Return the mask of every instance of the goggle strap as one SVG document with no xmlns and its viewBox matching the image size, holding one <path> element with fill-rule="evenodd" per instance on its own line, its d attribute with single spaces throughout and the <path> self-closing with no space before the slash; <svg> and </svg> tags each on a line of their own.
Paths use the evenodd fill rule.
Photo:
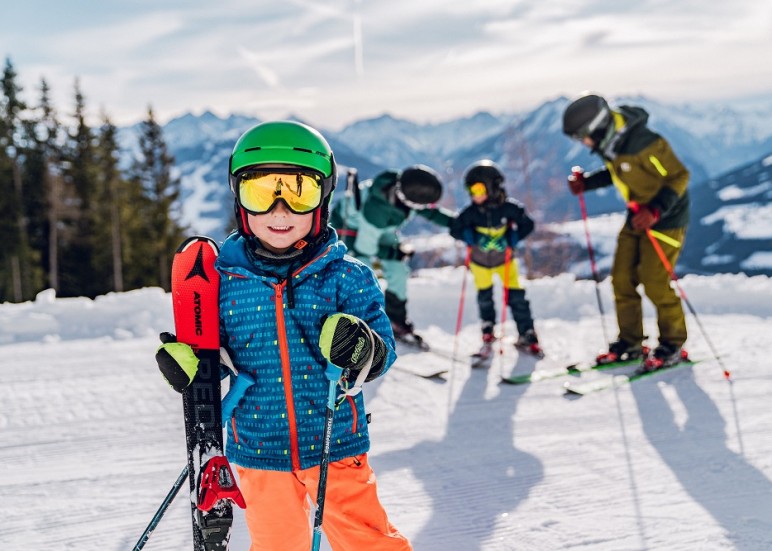
<svg viewBox="0 0 772 551">
<path fill-rule="evenodd" d="M 604 107 L 605 108 L 600 109 L 596 115 L 586 126 L 584 132 L 582 132 L 582 137 L 592 135 L 606 116 L 608 112 L 608 109 Z"/>
</svg>

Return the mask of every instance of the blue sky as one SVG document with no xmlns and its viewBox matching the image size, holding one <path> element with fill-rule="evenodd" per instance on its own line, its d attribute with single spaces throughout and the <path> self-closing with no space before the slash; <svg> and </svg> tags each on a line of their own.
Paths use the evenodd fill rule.
<svg viewBox="0 0 772 551">
<path fill-rule="evenodd" d="M 29 102 L 36 102 L 41 77 L 48 81 L 59 113 L 72 112 L 74 78 L 78 77 L 89 108 L 96 114 L 102 109 L 119 125 L 141 120 L 150 104 L 162 122 L 185 112 L 243 113 L 266 119 L 294 114 L 318 126 L 337 129 L 354 120 L 388 113 L 420 122 L 440 121 L 481 111 L 510 112 L 528 108 L 561 94 L 571 96 L 587 88 L 610 96 L 642 94 L 668 101 L 700 101 L 772 94 L 772 2 L 755 0 L 555 0 L 281 0 L 168 0 L 111 2 L 88 0 L 7 2 L 0 20 L 0 55 L 12 58 Z"/>
</svg>

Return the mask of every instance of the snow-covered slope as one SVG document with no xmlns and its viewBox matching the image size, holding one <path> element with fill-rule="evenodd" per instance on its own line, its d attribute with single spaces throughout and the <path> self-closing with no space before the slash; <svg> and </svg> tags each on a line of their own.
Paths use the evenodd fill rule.
<svg viewBox="0 0 772 551">
<path fill-rule="evenodd" d="M 546 360 L 517 357 L 511 346 L 514 326 L 507 322 L 505 354 L 488 369 L 470 371 L 462 359 L 478 345 L 479 334 L 473 293 L 467 285 L 464 324 L 457 340 L 459 364 L 434 354 L 403 354 L 388 375 L 364 387 L 373 419 L 371 460 L 378 476 L 379 492 L 393 522 L 410 537 L 417 551 L 438 551 L 698 549 L 760 551 L 772 546 L 772 456 L 770 452 L 772 375 L 768 354 L 772 339 L 772 280 L 766 276 L 686 276 L 682 283 L 732 376 L 732 384 L 725 381 L 692 317 L 688 319 L 690 353 L 705 362 L 574 401 L 562 396 L 560 380 L 519 387 L 499 385 L 499 376 L 590 358 L 603 345 L 593 283 L 564 276 L 526 282 Z M 172 327 L 170 296 L 155 288 L 89 299 L 57 299 L 48 291 L 32 303 L 0 305 L 0 354 L 0 461 L 6 475 L 0 489 L 5 521 L 0 526 L 0 548 L 11 551 L 124 550 L 133 546 L 185 463 L 181 400 L 160 378 L 153 358 L 158 332 Z M 463 269 L 424 270 L 410 281 L 409 312 L 432 345 L 452 353 Z M 170 551 L 191 549 L 189 508 L 182 491 L 144 549 Z M 430 365 L 452 368 L 445 382 L 422 379 L 406 372 Z M 246 551 L 249 545 L 242 517 L 237 517 L 231 550 Z M 650 335 L 657 335 L 649 308 L 645 320 Z M 605 302 L 611 305 L 609 281 L 600 286 Z"/>
</svg>

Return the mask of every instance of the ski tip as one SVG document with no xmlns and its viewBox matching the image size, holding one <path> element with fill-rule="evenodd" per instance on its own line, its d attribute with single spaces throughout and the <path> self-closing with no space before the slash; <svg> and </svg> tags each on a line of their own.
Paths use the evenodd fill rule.
<svg viewBox="0 0 772 551">
<path fill-rule="evenodd" d="M 197 236 L 192 236 L 184 240 L 179 246 L 176 251 L 176 253 L 180 253 L 194 244 L 203 242 L 210 246 L 216 254 L 220 252 L 216 242 L 210 238 L 205 236 L 195 235 Z"/>
</svg>

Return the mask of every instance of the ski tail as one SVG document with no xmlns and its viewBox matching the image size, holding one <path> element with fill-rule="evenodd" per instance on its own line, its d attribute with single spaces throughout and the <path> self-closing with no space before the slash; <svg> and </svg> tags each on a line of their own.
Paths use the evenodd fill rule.
<svg viewBox="0 0 772 551">
<path fill-rule="evenodd" d="M 223 439 L 221 421 L 221 396 L 219 366 L 219 276 L 214 266 L 219 250 L 215 242 L 207 237 L 194 236 L 184 241 L 175 254 L 172 266 L 172 298 L 177 341 L 190 344 L 199 359 L 198 373 L 183 394 L 188 465 L 195 551 L 227 550 L 233 517 L 232 512 L 232 500 L 240 505 L 244 503 L 223 453 Z"/>
</svg>

